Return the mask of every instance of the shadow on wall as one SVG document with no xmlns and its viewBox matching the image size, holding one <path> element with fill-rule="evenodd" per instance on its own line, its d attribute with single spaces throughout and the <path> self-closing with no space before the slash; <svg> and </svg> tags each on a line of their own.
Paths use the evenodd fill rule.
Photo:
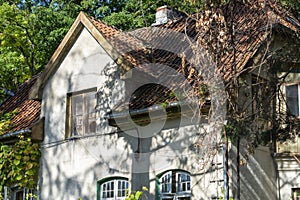
<svg viewBox="0 0 300 200">
<path fill-rule="evenodd" d="M 241 199 L 251 200 L 272 199 L 277 199 L 276 176 L 276 167 L 270 153 L 269 147 L 258 147 L 255 151 L 254 155 L 250 155 L 249 159 L 245 165 L 240 165 L 240 195 Z M 236 198 L 238 192 L 237 173 L 237 148 L 233 144 L 231 149 L 229 152 L 229 159 L 231 163 L 229 171 L 230 181 L 230 186 L 232 190 L 233 197 Z M 247 142 L 243 141 L 240 146 L 240 158 L 243 158 L 247 151 L 245 143 Z"/>
<path fill-rule="evenodd" d="M 132 190 L 141 190 L 142 186 L 149 186 L 150 179 L 149 173 L 154 172 L 158 169 L 162 171 L 169 167 L 174 166 L 179 169 L 186 169 L 191 155 L 186 152 L 197 139 L 198 135 L 194 134 L 198 127 L 185 127 L 180 132 L 179 128 L 174 128 L 166 130 L 147 138 L 139 138 L 137 134 L 129 135 L 115 128 L 109 127 L 105 118 L 104 114 L 110 111 L 124 97 L 122 91 L 125 86 L 121 84 L 120 77 L 120 72 L 117 66 L 113 63 L 107 63 L 106 67 L 100 73 L 104 80 L 99 87 L 97 95 L 97 116 L 98 130 L 96 134 L 84 137 L 72 138 L 65 138 L 65 120 L 66 114 L 62 111 L 66 109 L 66 91 L 61 92 L 56 89 L 61 85 L 67 85 L 69 90 L 75 87 L 73 79 L 74 75 L 72 70 L 60 77 L 59 75 L 54 78 L 59 82 L 54 82 L 55 87 L 48 89 L 48 98 L 43 106 L 47 105 L 47 112 L 44 113 L 46 121 L 46 133 L 47 137 L 44 144 L 42 144 L 42 153 L 40 173 L 40 184 L 41 199 L 54 200 L 60 199 L 65 200 L 80 198 L 85 199 L 96 199 L 97 189 L 97 181 L 110 176 L 123 176 L 131 179 L 136 184 L 132 186 Z M 164 165 L 152 165 L 151 160 L 153 156 L 164 160 Z M 153 195 L 147 194 L 149 199 L 154 199 Z M 191 172 L 193 176 L 196 173 Z"/>
</svg>

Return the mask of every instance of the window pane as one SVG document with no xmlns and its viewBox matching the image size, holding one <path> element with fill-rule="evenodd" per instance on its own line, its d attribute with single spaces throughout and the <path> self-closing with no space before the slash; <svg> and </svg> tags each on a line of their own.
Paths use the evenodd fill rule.
<svg viewBox="0 0 300 200">
<path fill-rule="evenodd" d="M 111 189 L 114 189 L 114 181 L 112 181 L 111 184 Z"/>
<path fill-rule="evenodd" d="M 83 113 L 83 108 L 82 106 L 83 100 L 81 95 L 76 95 L 78 96 L 72 96 L 72 113 L 75 115 L 82 115 Z"/>
<path fill-rule="evenodd" d="M 190 191 L 190 175 L 187 174 L 183 172 L 178 172 L 177 175 L 177 192 L 183 192 Z"/>
<path fill-rule="evenodd" d="M 118 180 L 118 197 L 125 197 L 126 195 L 126 190 L 128 187 L 128 181 L 124 180 Z"/>
<path fill-rule="evenodd" d="M 96 103 L 96 93 L 94 92 L 89 92 L 91 93 L 87 93 L 86 96 L 87 114 L 88 113 L 95 113 Z"/>
<path fill-rule="evenodd" d="M 171 180 L 171 175 L 168 171 L 168 173 L 162 176 L 160 181 L 161 185 L 161 193 L 171 193 L 172 183 L 171 185 L 172 178 Z"/>
<path fill-rule="evenodd" d="M 287 109 L 287 113 L 292 115 L 299 116 L 299 109 L 298 92 L 298 85 L 293 85 L 289 86 L 286 86 L 286 93 Z"/>
<path fill-rule="evenodd" d="M 83 125 L 82 127 L 83 123 L 83 120 L 81 115 L 77 115 L 79 116 L 75 116 L 74 129 L 74 135 L 82 135 L 83 133 Z"/>
<path fill-rule="evenodd" d="M 72 96 L 72 100 L 71 98 L 72 104 L 72 115 L 71 119 L 72 131 L 72 135 L 75 135 L 82 134 L 83 129 L 82 112 L 83 114 L 82 99 L 83 101 L 82 96 L 76 95 L 78 96 Z"/>
<path fill-rule="evenodd" d="M 86 105 L 87 123 L 87 133 L 95 133 L 96 131 L 96 114 L 95 110 L 96 106 L 96 94 L 95 92 L 91 92 L 91 93 L 86 94 Z"/>
</svg>

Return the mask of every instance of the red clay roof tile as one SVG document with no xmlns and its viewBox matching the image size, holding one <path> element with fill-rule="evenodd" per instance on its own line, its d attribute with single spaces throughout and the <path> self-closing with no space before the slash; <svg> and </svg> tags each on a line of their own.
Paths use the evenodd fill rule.
<svg viewBox="0 0 300 200">
<path fill-rule="evenodd" d="M 11 119 L 11 124 L 13 128 L 13 130 L 8 131 L 10 132 L 17 131 L 21 130 L 30 129 L 33 125 L 36 121 L 37 122 L 40 116 L 41 104 L 39 101 L 33 100 L 29 100 L 28 96 L 29 92 L 29 91 L 34 84 L 37 79 L 37 76 L 34 76 L 33 78 L 23 83 L 18 89 L 14 96 L 11 96 L 4 101 L 0 106 L 0 114 L 2 113 L 6 113 L 11 112 L 15 110 L 17 110 L 17 112 L 15 116 Z"/>
</svg>

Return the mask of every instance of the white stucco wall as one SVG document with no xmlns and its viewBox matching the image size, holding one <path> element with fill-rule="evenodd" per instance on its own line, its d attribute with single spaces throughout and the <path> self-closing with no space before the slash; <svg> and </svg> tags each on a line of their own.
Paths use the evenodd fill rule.
<svg viewBox="0 0 300 200">
<path fill-rule="evenodd" d="M 42 154 L 40 174 L 40 183 L 41 199 L 76 199 L 80 197 L 87 199 L 96 199 L 96 181 L 106 175 L 99 170 L 99 166 L 109 172 L 108 168 L 114 168 L 114 165 L 119 166 L 121 161 L 115 158 L 116 154 L 123 152 L 127 153 L 124 147 L 125 143 L 121 139 L 113 142 L 110 141 L 111 137 L 98 137 L 75 140 L 66 140 L 65 135 L 67 93 L 74 92 L 92 88 L 100 88 L 106 79 L 102 72 L 106 65 L 112 65 L 113 61 L 91 35 L 85 28 L 55 73 L 45 86 L 43 93 L 42 110 L 42 114 L 45 118 L 45 138 L 42 147 Z M 98 133 L 103 133 L 106 127 L 101 127 L 104 129 L 98 129 Z M 113 128 L 107 128 L 106 133 L 113 132 Z M 116 161 L 106 165 L 102 160 L 107 162 L 112 160 Z M 102 152 L 99 154 L 93 154 L 93 152 Z M 119 175 L 124 175 L 121 171 Z"/>
</svg>

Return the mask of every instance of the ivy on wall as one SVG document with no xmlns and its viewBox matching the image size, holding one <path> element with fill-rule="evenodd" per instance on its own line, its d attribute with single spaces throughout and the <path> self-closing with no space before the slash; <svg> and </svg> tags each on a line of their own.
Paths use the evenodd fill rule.
<svg viewBox="0 0 300 200">
<path fill-rule="evenodd" d="M 1 113 L 0 118 L 0 135 L 1 135 L 7 132 L 7 131 L 11 131 L 13 130 L 13 126 L 11 122 L 11 119 L 17 114 L 17 110 L 13 110 L 15 111 L 4 113 L 5 114 Z"/>
<path fill-rule="evenodd" d="M 5 185 L 6 186 L 10 186 L 17 183 L 19 187 L 35 188 L 36 184 L 36 178 L 37 172 L 39 165 L 39 161 L 40 155 L 39 146 L 37 143 L 33 143 L 31 139 L 23 136 L 19 136 L 19 140 L 13 145 L 9 145 L 1 144 L 0 147 L 0 187 L 2 192 Z M 0 197 L 0 199 L 4 197 Z"/>
<path fill-rule="evenodd" d="M 13 144 L 0 144 L 0 200 L 4 199 L 3 198 L 3 194 L 4 186 L 11 186 L 17 183 L 19 187 L 35 188 L 36 184 L 37 176 L 37 172 L 39 165 L 40 152 L 38 144 L 33 142 L 30 138 L 25 137 L 24 135 L 20 135 L 17 141 Z M 17 111 L 12 111 L 14 112 L 7 113 L 0 116 L 0 135 L 7 132 L 13 130 L 13 125 L 9 122 L 15 115 Z"/>
</svg>

